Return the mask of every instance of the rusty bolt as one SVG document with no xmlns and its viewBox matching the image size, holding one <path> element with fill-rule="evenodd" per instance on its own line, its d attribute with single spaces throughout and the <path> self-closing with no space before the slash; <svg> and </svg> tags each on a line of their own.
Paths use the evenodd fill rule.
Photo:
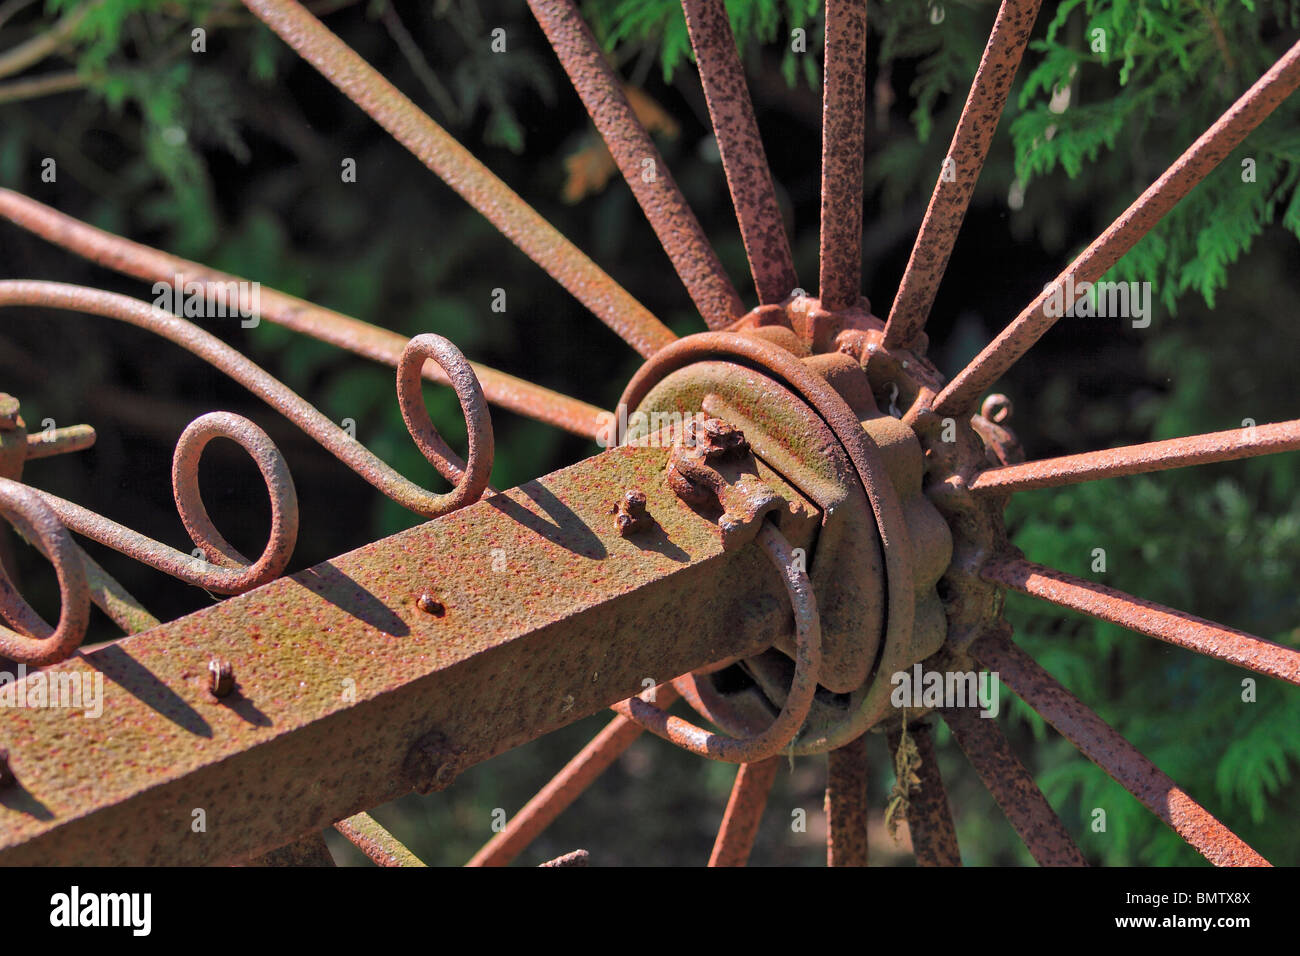
<svg viewBox="0 0 1300 956">
<path fill-rule="evenodd" d="M 232 664 L 227 661 L 223 661 L 213 658 L 209 664 L 209 691 L 215 698 L 222 698 L 227 696 L 233 691 L 235 684 Z"/>
<path fill-rule="evenodd" d="M 647 498 L 642 490 L 629 490 L 614 506 L 611 512 L 615 515 L 615 524 L 618 531 L 622 536 L 627 537 L 650 526 L 654 523 L 646 508 Z"/>
<path fill-rule="evenodd" d="M 444 615 L 446 610 L 444 605 L 430 594 L 426 592 L 420 595 L 416 602 L 417 606 L 421 611 L 440 617 Z"/>
<path fill-rule="evenodd" d="M 9 754 L 6 748 L 0 747 L 0 788 L 4 788 L 15 782 L 15 777 L 9 764 Z"/>
<path fill-rule="evenodd" d="M 7 393 L 0 393 L 0 431 L 11 431 L 19 427 L 20 421 L 19 415 L 20 409 L 20 404 L 17 398 Z"/>
<path fill-rule="evenodd" d="M 694 440 L 695 447 L 702 451 L 705 458 L 709 460 L 716 460 L 734 457 L 745 454 L 749 449 L 749 445 L 742 431 L 720 419 L 710 417 L 697 427 L 695 422 L 689 423 Z"/>
</svg>

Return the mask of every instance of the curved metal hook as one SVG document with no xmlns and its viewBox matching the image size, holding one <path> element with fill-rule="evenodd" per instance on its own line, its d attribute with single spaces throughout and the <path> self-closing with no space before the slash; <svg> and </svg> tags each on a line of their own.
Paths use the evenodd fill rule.
<svg viewBox="0 0 1300 956">
<path fill-rule="evenodd" d="M 29 539 L 49 558 L 55 569 L 60 590 L 61 608 L 58 624 L 51 628 L 18 593 L 0 565 L 0 606 L 9 622 L 22 631 L 0 625 L 0 654 L 25 664 L 42 665 L 56 662 L 69 656 L 81 643 L 88 623 L 90 595 L 83 564 L 76 545 L 53 509 L 32 489 L 11 479 L 0 479 L 0 512 L 24 537 Z"/>
</svg>

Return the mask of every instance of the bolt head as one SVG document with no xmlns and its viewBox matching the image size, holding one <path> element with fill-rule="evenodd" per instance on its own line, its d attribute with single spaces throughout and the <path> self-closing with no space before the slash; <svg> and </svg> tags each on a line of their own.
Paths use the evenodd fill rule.
<svg viewBox="0 0 1300 956">
<path fill-rule="evenodd" d="M 418 608 L 422 611 L 429 614 L 440 617 L 445 613 L 445 606 L 432 595 L 426 592 L 421 594 L 416 602 Z"/>
<path fill-rule="evenodd" d="M 221 698 L 228 696 L 234 689 L 235 683 L 233 671 L 233 666 L 230 662 L 213 659 L 209 663 L 209 690 L 214 697 Z"/>
</svg>

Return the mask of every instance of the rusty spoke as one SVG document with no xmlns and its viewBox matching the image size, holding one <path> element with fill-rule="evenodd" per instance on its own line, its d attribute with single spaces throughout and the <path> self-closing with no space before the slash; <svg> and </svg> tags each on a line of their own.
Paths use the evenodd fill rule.
<svg viewBox="0 0 1300 956">
<path fill-rule="evenodd" d="M 507 823 L 504 828 L 477 852 L 466 865 L 473 867 L 491 867 L 508 865 L 530 844 L 642 735 L 644 729 L 629 718 L 617 715 Z M 670 684 L 656 688 L 656 702 L 666 706 L 678 696 Z"/>
<path fill-rule="evenodd" d="M 1300 85 L 1300 42 L 1292 47 L 1200 137 L 941 391 L 933 406 L 939 414 L 962 414 L 1054 324 L 1057 317 L 1048 315 L 1045 308 L 1062 290 L 1097 281 L 1245 138 L 1260 123 Z"/>
<path fill-rule="evenodd" d="M 827 844 L 827 865 L 833 867 L 864 867 L 868 865 L 868 775 L 866 735 L 862 735 L 847 744 L 828 753 L 828 773 L 825 801 L 828 831 Z"/>
<path fill-rule="evenodd" d="M 950 707 L 940 709 L 957 742 L 1039 866 L 1086 866 L 1087 862 L 1060 820 L 993 720 L 984 718 L 971 708 Z"/>
<path fill-rule="evenodd" d="M 976 476 L 969 486 L 971 491 L 981 494 L 998 494 L 1065 485 L 1279 453 L 1300 450 L 1300 419 L 1285 422 L 1232 429 L 1219 432 L 1072 455 L 989 469 Z"/>
<path fill-rule="evenodd" d="M 913 766 L 921 784 L 909 796 L 906 813 L 908 828 L 918 866 L 931 867 L 948 867 L 961 866 L 961 856 L 948 798 L 940 774 L 928 725 L 916 723 L 907 728 L 908 737 L 914 742 L 919 762 Z M 901 725 L 891 725 L 888 734 L 891 749 L 898 760 L 898 749 L 902 740 Z"/>
<path fill-rule="evenodd" d="M 422 867 L 427 866 L 391 833 L 367 813 L 359 813 L 334 824 L 334 828 L 376 864 L 383 867 Z"/>
<path fill-rule="evenodd" d="M 685 16 L 721 158 L 760 303 L 770 304 L 783 302 L 798 285 L 791 250 L 735 42 L 723 0 L 682 0 Z"/>
<path fill-rule="evenodd" d="M 1042 0 L 1003 0 L 969 92 L 884 329 L 884 348 L 909 346 L 924 327 L 1016 73 Z"/>
<path fill-rule="evenodd" d="M 1176 610 L 1130 595 L 1124 592 L 1019 558 L 1007 557 L 988 561 L 980 571 L 985 579 L 1177 646 L 1300 686 L 1300 651 Z"/>
<path fill-rule="evenodd" d="M 409 341 L 408 337 L 246 280 L 108 233 L 12 191 L 0 188 L 0 216 L 56 245 L 112 270 L 149 282 L 175 283 L 183 288 L 198 282 L 207 301 L 225 303 L 233 314 L 240 291 L 258 286 L 256 316 L 396 368 Z M 475 362 L 471 364 L 489 402 L 584 437 L 600 436 L 604 410 Z M 446 386 L 451 382 L 436 362 L 424 362 L 423 377 Z M 252 302 L 239 302 L 239 307 L 252 306 Z"/>
<path fill-rule="evenodd" d="M 982 637 L 973 642 L 970 650 L 1012 690 L 1085 755 L 1158 816 L 1211 863 L 1221 866 L 1268 866 L 1267 861 L 1183 791 L 1136 748 L 1063 687 L 1020 648 L 1000 633 Z"/>
<path fill-rule="evenodd" d="M 629 105 L 621 84 L 572 0 L 528 0 L 529 5 L 617 164 L 700 313 L 710 328 L 720 328 L 740 317 L 746 309 L 651 138 Z"/>
<path fill-rule="evenodd" d="M 781 761 L 781 757 L 773 757 L 756 763 L 746 763 L 739 766 L 720 828 L 708 862 L 709 867 L 742 867 L 747 864 L 772 785 Z"/>
<path fill-rule="evenodd" d="M 866 0 L 827 0 L 822 129 L 822 180 L 819 294 L 822 306 L 831 311 L 856 307 L 860 294 L 865 88 Z"/>
<path fill-rule="evenodd" d="M 297 52 L 492 223 L 499 230 L 636 350 L 646 357 L 675 338 L 673 333 L 563 236 L 448 133 L 295 0 L 244 0 L 246 6 Z"/>
</svg>

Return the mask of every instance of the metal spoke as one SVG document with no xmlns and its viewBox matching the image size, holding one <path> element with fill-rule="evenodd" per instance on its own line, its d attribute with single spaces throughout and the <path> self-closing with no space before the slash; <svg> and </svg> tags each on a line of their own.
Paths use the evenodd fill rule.
<svg viewBox="0 0 1300 956">
<path fill-rule="evenodd" d="M 868 773 L 866 735 L 861 735 L 843 746 L 828 753 L 828 773 L 825 801 L 828 831 L 827 846 L 827 865 L 831 867 L 864 867 L 868 865 L 869 852 L 868 833 Z"/>
<path fill-rule="evenodd" d="M 297 52 L 490 221 L 499 230 L 644 357 L 676 339 L 673 333 L 563 236 L 448 133 L 295 0 L 244 0 L 246 6 Z"/>
<path fill-rule="evenodd" d="M 572 0 L 529 0 L 530 8 L 545 33 L 625 179 L 632 190 L 699 311 L 710 328 L 721 328 L 743 315 L 745 307 L 649 135 L 629 105 L 620 82 Z"/>
<path fill-rule="evenodd" d="M 1024 652 L 1002 634 L 983 636 L 972 643 L 971 650 L 983 665 L 997 672 L 1001 680 L 1085 755 L 1130 792 L 1210 862 L 1222 866 L 1267 866 L 1267 861 L 1183 791 L 1136 748 L 1063 687 Z"/>
<path fill-rule="evenodd" d="M 983 718 L 971 708 L 941 708 L 941 713 L 961 748 L 1039 866 L 1087 866 L 1087 861 L 1031 776 L 1011 749 L 1005 737 L 992 719 Z"/>
<path fill-rule="evenodd" d="M 681 0 L 724 169 L 760 302 L 766 304 L 782 302 L 798 285 L 790 247 L 731 28 L 724 0 Z"/>
<path fill-rule="evenodd" d="M 487 843 L 466 864 L 472 867 L 505 866 L 513 860 L 530 844 L 639 738 L 644 730 L 633 721 L 617 714 L 612 720 Z M 671 685 L 662 685 L 656 689 L 656 702 L 665 707 L 679 696 Z"/>
<path fill-rule="evenodd" d="M 1007 557 L 988 561 L 981 570 L 981 576 L 990 581 L 1121 626 L 1142 634 L 1300 686 L 1300 651 L 1179 611 L 1128 594 L 1124 592 L 1019 558 Z"/>
<path fill-rule="evenodd" d="M 334 828 L 380 867 L 426 867 L 424 863 L 394 836 L 367 813 L 359 813 L 335 824 Z"/>
<path fill-rule="evenodd" d="M 982 494 L 1001 494 L 1047 487 L 1055 487 L 1109 478 L 1174 469 L 1181 467 L 1248 458 L 1300 449 L 1300 419 L 1286 422 L 1246 427 L 1189 437 L 1153 442 L 990 469 L 979 474 L 970 484 L 970 491 Z"/>
<path fill-rule="evenodd" d="M 884 348 L 908 346 L 924 327 L 1017 70 L 1042 0 L 1003 0 L 998 13 L 897 292 L 884 332 Z"/>
<path fill-rule="evenodd" d="M 1044 307 L 1056 290 L 1098 280 L 1256 127 L 1300 85 L 1300 43 L 1296 44 L 1206 131 L 978 355 L 942 390 L 933 407 L 938 414 L 956 415 L 970 410 L 983 392 L 1004 373 L 1055 323 L 1057 317 L 1047 315 Z"/>
<path fill-rule="evenodd" d="M 780 763 L 781 757 L 773 757 L 756 763 L 740 764 L 720 828 L 708 863 L 710 867 L 744 867 L 748 861 L 766 803 Z"/>
<path fill-rule="evenodd" d="M 231 312 L 244 304 L 233 290 L 250 288 L 249 281 L 112 234 L 99 229 L 10 190 L 0 188 L 0 216 L 54 244 L 105 267 L 150 282 L 200 284 L 208 300 L 228 303 Z M 396 368 L 410 338 L 258 284 L 257 314 L 264 319 Z M 600 408 L 477 363 L 471 363 L 489 402 L 584 437 L 600 436 L 606 413 Z M 439 384 L 451 384 L 446 374 L 434 361 L 424 363 L 423 377 Z"/>
<path fill-rule="evenodd" d="M 822 131 L 822 181 L 819 294 L 822 306 L 830 311 L 856 306 L 860 293 L 865 87 L 866 26 L 866 0 L 827 0 Z"/>
<path fill-rule="evenodd" d="M 939 771 L 928 725 L 913 724 L 908 727 L 908 736 L 914 741 L 920 762 L 915 769 L 921 783 L 910 795 L 906 815 L 910 837 L 918 866 L 931 867 L 950 867 L 961 866 L 961 857 L 948 798 Z M 888 731 L 890 746 L 897 762 L 897 753 L 901 740 L 901 727 L 894 725 Z"/>
</svg>

